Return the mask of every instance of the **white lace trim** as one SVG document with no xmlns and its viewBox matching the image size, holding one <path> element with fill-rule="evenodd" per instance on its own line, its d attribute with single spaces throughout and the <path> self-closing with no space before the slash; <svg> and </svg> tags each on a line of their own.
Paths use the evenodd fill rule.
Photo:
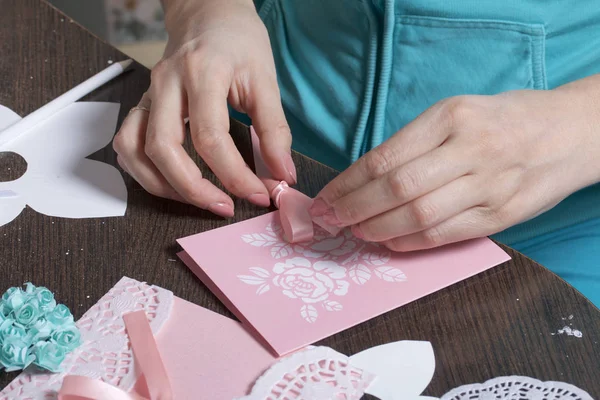
<svg viewBox="0 0 600 400">
<path fill-rule="evenodd" d="M 173 293 L 167 290 L 124 277 L 97 303 L 85 313 L 76 324 L 81 331 L 82 345 L 67 356 L 61 367 L 64 372 L 55 374 L 43 373 L 31 368 L 23 372 L 0 393 L 0 400 L 48 400 L 56 398 L 65 375 L 80 375 L 98 379 L 127 391 L 132 389 L 138 377 L 135 368 L 133 356 L 126 333 L 122 315 L 128 312 L 143 309 L 147 314 L 153 333 L 157 334 L 169 316 L 173 301 Z"/>
<path fill-rule="evenodd" d="M 365 390 L 374 379 L 373 375 L 351 365 L 349 358 L 327 347 L 314 347 L 303 350 L 281 359 L 265 372 L 255 383 L 250 394 L 236 400 L 302 400 L 306 399 L 315 400 L 357 400 L 361 398 Z"/>
<path fill-rule="evenodd" d="M 442 397 L 441 400 L 554 400 L 594 400 L 587 392 L 567 383 L 550 381 L 544 382 L 532 378 L 519 376 L 507 376 L 489 380 L 481 384 L 474 384 L 462 386 L 451 391 Z"/>
</svg>

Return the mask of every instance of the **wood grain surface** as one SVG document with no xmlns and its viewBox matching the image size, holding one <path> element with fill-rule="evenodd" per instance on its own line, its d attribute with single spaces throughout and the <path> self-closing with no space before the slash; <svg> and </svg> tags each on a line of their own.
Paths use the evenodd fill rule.
<svg viewBox="0 0 600 400">
<path fill-rule="evenodd" d="M 498 376 L 525 375 L 539 379 L 568 382 L 588 391 L 595 399 L 600 397 L 600 311 L 566 283 L 544 268 L 508 248 L 513 260 L 505 264 L 326 339 L 322 343 L 346 354 L 351 354 L 372 346 L 398 340 L 424 340 L 432 342 L 436 358 L 436 373 L 425 394 L 439 396 L 459 385 L 481 382 Z M 230 317 L 230 313 L 216 298 L 177 258 L 175 239 L 268 212 L 236 199 L 236 218 L 225 220 L 189 206 L 151 196 L 129 177 L 125 176 L 129 196 L 126 217 L 75 220 L 47 217 L 28 208 L 13 222 L 0 228 L 0 291 L 27 281 L 46 286 L 56 293 L 57 299 L 71 308 L 77 319 L 124 275 L 169 289 L 177 296 Z M 0 0 L 0 103 L 24 116 L 106 67 L 109 63 L 126 57 L 82 28 L 42 0 Z M 134 106 L 149 84 L 149 71 L 137 64 L 134 69 L 111 82 L 83 100 L 121 102 L 120 123 L 130 108 Z M 334 176 L 335 172 L 296 153 L 299 181 L 297 188 L 312 196 Z M 0 152 L 0 180 L 13 180 L 25 171 L 26 163 L 18 156 Z M 233 122 L 232 134 L 252 166 L 247 128 Z M 115 153 L 109 146 L 89 157 L 116 165 Z M 570 325 L 584 332 L 582 338 L 555 334 L 559 328 Z M 0 385 L 4 386 L 17 375 L 0 372 Z M 198 160 L 204 173 L 212 177 L 210 171 Z"/>
</svg>

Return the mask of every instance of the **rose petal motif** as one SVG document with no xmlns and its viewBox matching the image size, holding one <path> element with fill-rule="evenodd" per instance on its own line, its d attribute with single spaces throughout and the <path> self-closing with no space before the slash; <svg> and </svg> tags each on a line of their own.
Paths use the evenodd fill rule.
<svg viewBox="0 0 600 400">
<path fill-rule="evenodd" d="M 53 332 L 51 338 L 53 342 L 62 347 L 68 351 L 72 351 L 80 345 L 80 333 L 75 325 L 69 325 L 71 326 L 64 327 Z"/>
<path fill-rule="evenodd" d="M 50 336 L 55 327 L 55 326 L 44 317 L 40 317 L 30 328 L 28 334 L 32 342 L 36 342 L 40 340 L 47 340 Z"/>
<path fill-rule="evenodd" d="M 15 339 L 20 339 L 25 340 L 27 333 L 25 329 L 22 325 L 18 324 L 13 320 L 7 318 L 0 326 L 0 344 L 1 344 L 8 340 Z"/>
<path fill-rule="evenodd" d="M 61 326 L 65 324 L 69 324 L 73 323 L 73 317 L 69 309 L 64 304 L 59 304 L 51 312 L 46 315 L 46 318 L 52 323 L 57 326 Z"/>
<path fill-rule="evenodd" d="M 318 261 L 313 264 L 313 270 L 320 271 L 327 274 L 331 279 L 340 279 L 346 277 L 346 269 L 343 267 L 332 261 Z"/>
<path fill-rule="evenodd" d="M 40 309 L 44 313 L 52 311 L 56 306 L 56 301 L 54 295 L 51 291 L 44 287 L 36 288 L 34 293 L 35 297 L 39 303 Z"/>
<path fill-rule="evenodd" d="M 15 321 L 25 327 L 29 327 L 35 323 L 40 315 L 39 302 L 34 298 L 30 298 L 26 303 L 21 306 L 18 310 L 14 311 L 14 317 Z"/>
<path fill-rule="evenodd" d="M 33 361 L 35 357 L 29 354 L 28 350 L 30 345 L 22 339 L 14 338 L 6 339 L 0 349 L 0 362 L 7 372 L 10 372 L 26 368 Z"/>
<path fill-rule="evenodd" d="M 27 300 L 27 295 L 22 289 L 18 288 L 10 288 L 3 296 L 2 298 L 4 306 L 3 309 L 3 313 L 6 317 L 11 313 L 17 311 Z"/>
<path fill-rule="evenodd" d="M 65 358 L 67 353 L 65 348 L 53 342 L 40 342 L 35 345 L 34 350 L 35 359 L 34 364 L 40 367 L 48 370 L 52 372 L 60 372 L 60 365 Z"/>
<path fill-rule="evenodd" d="M 273 273 L 280 274 L 291 268 L 298 267 L 311 268 L 311 263 L 304 258 L 298 257 L 294 257 L 296 258 L 289 259 L 284 263 L 276 263 L 273 269 Z"/>
<path fill-rule="evenodd" d="M 348 291 L 350 285 L 348 281 L 340 280 L 336 280 L 336 284 L 337 286 L 335 290 L 332 292 L 336 295 L 341 296 L 347 295 Z"/>
</svg>

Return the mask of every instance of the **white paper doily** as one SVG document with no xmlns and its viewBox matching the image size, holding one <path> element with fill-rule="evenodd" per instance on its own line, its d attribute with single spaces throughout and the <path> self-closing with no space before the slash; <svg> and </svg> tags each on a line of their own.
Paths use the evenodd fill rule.
<svg viewBox="0 0 600 400">
<path fill-rule="evenodd" d="M 588 393 L 572 385 L 566 383 L 549 381 L 545 382 L 532 378 L 520 376 L 508 376 L 492 379 L 480 384 L 474 384 L 462 386 L 451 391 L 443 396 L 440 400 L 594 400 Z"/>
</svg>

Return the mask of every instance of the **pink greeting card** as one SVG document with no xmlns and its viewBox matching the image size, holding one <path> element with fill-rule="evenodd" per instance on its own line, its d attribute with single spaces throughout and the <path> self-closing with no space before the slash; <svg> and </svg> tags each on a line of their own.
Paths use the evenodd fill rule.
<svg viewBox="0 0 600 400">
<path fill-rule="evenodd" d="M 489 239 L 478 239 L 427 251 L 408 253 L 394 253 L 382 246 L 357 239 L 347 229 L 334 237 L 315 225 L 314 240 L 304 243 L 289 243 L 284 239 L 279 220 L 279 212 L 274 212 L 259 217 L 178 240 L 189 257 L 181 257 L 188 266 L 230 309 L 241 320 L 261 335 L 277 354 L 283 355 L 329 336 L 474 275 L 508 260 L 509 256 Z"/>
</svg>

